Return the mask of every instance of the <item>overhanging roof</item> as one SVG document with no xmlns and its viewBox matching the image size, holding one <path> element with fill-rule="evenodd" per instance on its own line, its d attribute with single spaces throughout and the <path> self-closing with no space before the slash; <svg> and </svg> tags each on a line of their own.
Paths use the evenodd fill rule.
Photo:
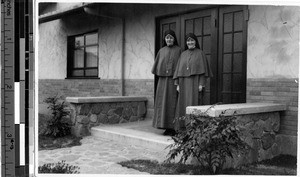
<svg viewBox="0 0 300 177">
<path fill-rule="evenodd" d="M 39 16 L 39 23 L 43 23 L 54 20 L 70 15 L 78 13 L 84 12 L 84 7 L 86 7 L 94 3 L 82 3 L 80 4 L 79 4 L 72 6 L 68 8 L 58 10 L 47 13 Z"/>
</svg>

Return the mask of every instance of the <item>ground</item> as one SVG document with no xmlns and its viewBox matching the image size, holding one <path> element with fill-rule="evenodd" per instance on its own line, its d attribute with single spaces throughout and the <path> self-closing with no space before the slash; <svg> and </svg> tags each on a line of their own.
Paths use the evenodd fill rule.
<svg viewBox="0 0 300 177">
<path fill-rule="evenodd" d="M 89 136 L 81 139 L 80 141 L 81 145 L 63 148 L 53 148 L 46 150 L 39 150 L 39 166 L 40 166 L 46 163 L 56 163 L 65 159 L 67 164 L 74 165 L 80 167 L 79 172 L 82 174 L 208 174 L 208 171 L 202 170 L 203 171 L 196 170 L 192 171 L 192 169 L 199 169 L 199 167 L 174 165 L 170 164 L 165 166 L 160 165 L 165 159 L 165 155 L 153 150 L 132 145 L 123 144 L 110 140 Z M 238 169 L 230 169 L 226 171 L 226 174 L 273 175 L 296 175 L 296 157 L 290 156 L 282 156 L 264 162 L 260 164 L 253 164 L 249 166 L 245 166 Z"/>
</svg>

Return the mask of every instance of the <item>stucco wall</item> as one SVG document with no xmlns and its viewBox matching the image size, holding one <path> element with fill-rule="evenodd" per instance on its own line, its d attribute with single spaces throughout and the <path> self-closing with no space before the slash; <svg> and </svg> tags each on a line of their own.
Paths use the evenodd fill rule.
<svg viewBox="0 0 300 177">
<path fill-rule="evenodd" d="M 247 63 L 247 78 L 298 78 L 299 68 L 299 22 L 300 8 L 296 6 L 249 6 L 250 17 L 248 23 L 248 40 Z M 121 20 L 116 20 L 85 15 L 62 19 L 40 24 L 39 57 L 39 79 L 64 79 L 66 75 L 66 39 L 67 35 L 75 34 L 88 31 L 88 29 L 99 29 L 99 77 L 106 79 L 119 79 L 121 72 L 120 60 L 121 58 Z M 189 10 L 203 7 L 200 5 L 140 5 L 131 6 L 132 9 L 125 15 L 125 29 L 126 33 L 125 40 L 125 79 L 154 79 L 150 71 L 154 60 L 155 40 L 155 17 Z M 61 8 L 66 6 L 62 3 Z"/>
<path fill-rule="evenodd" d="M 39 66 L 39 79 L 66 79 L 67 57 L 67 36 L 72 35 L 80 34 L 95 30 L 98 30 L 99 34 L 99 77 L 103 79 L 120 79 L 121 77 L 121 28 L 121 24 L 120 20 L 108 20 L 108 19 L 86 14 L 87 15 L 76 15 L 61 19 L 40 24 L 39 29 L 38 58 Z"/>
<path fill-rule="evenodd" d="M 249 10 L 250 16 L 248 24 L 248 40 L 247 63 L 247 78 L 298 78 L 299 70 L 299 23 L 300 7 L 294 6 L 249 6 Z"/>
<path fill-rule="evenodd" d="M 66 75 L 67 41 L 67 36 L 70 35 L 78 34 L 97 29 L 99 30 L 99 77 L 103 79 L 121 79 L 121 35 L 122 25 L 120 20 L 111 18 L 97 17 L 93 15 L 76 15 L 74 16 L 39 24 L 39 41 L 38 45 L 39 49 L 39 79 L 65 79 Z M 124 79 L 154 79 L 151 69 L 154 61 L 155 45 L 155 17 L 171 14 L 204 7 L 203 5 L 144 5 L 139 4 L 130 6 L 131 9 L 124 15 L 125 19 L 125 34 Z M 128 6 L 118 6 L 117 10 L 113 14 L 119 15 L 117 11 Z"/>
<path fill-rule="evenodd" d="M 61 24 L 61 20 L 56 20 L 48 23 L 44 23 L 39 25 L 39 30 L 38 53 L 38 58 L 37 62 L 38 62 L 39 79 L 64 79 L 66 76 L 66 56 L 67 42 L 65 36 L 65 34 L 61 32 L 63 28 Z"/>
</svg>

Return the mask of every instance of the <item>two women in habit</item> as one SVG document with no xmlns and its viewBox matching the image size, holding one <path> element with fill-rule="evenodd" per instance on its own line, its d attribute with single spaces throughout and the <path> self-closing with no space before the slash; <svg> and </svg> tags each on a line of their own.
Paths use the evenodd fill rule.
<svg viewBox="0 0 300 177">
<path fill-rule="evenodd" d="M 200 48 L 197 37 L 192 33 L 187 34 L 185 38 L 185 50 L 181 54 L 181 49 L 178 45 L 175 32 L 171 30 L 167 30 L 164 35 L 164 46 L 159 51 L 157 55 L 152 69 L 152 73 L 158 76 L 158 82 L 156 92 L 154 107 L 154 112 L 153 127 L 166 130 L 163 135 L 175 135 L 176 131 L 185 127 L 184 122 L 176 121 L 174 120 L 185 115 L 185 111 L 187 106 L 203 105 L 203 96 L 206 84 L 206 79 L 213 76 L 206 57 L 204 53 Z"/>
</svg>

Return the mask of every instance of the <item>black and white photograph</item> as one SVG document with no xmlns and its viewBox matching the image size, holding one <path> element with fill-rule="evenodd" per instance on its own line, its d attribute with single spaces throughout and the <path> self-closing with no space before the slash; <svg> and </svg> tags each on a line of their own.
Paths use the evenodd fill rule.
<svg viewBox="0 0 300 177">
<path fill-rule="evenodd" d="M 82 2 L 36 1 L 35 33 L 35 59 L 36 89 L 35 118 L 36 124 L 35 150 L 37 154 L 35 168 L 38 174 L 62 174 L 60 173 L 87 175 L 268 175 L 297 175 L 298 103 L 299 77 L 299 42 L 300 6 L 295 4 L 284 4 L 284 0 L 277 4 L 245 2 L 181 1 L 173 1 L 112 2 L 106 1 Z"/>
</svg>

